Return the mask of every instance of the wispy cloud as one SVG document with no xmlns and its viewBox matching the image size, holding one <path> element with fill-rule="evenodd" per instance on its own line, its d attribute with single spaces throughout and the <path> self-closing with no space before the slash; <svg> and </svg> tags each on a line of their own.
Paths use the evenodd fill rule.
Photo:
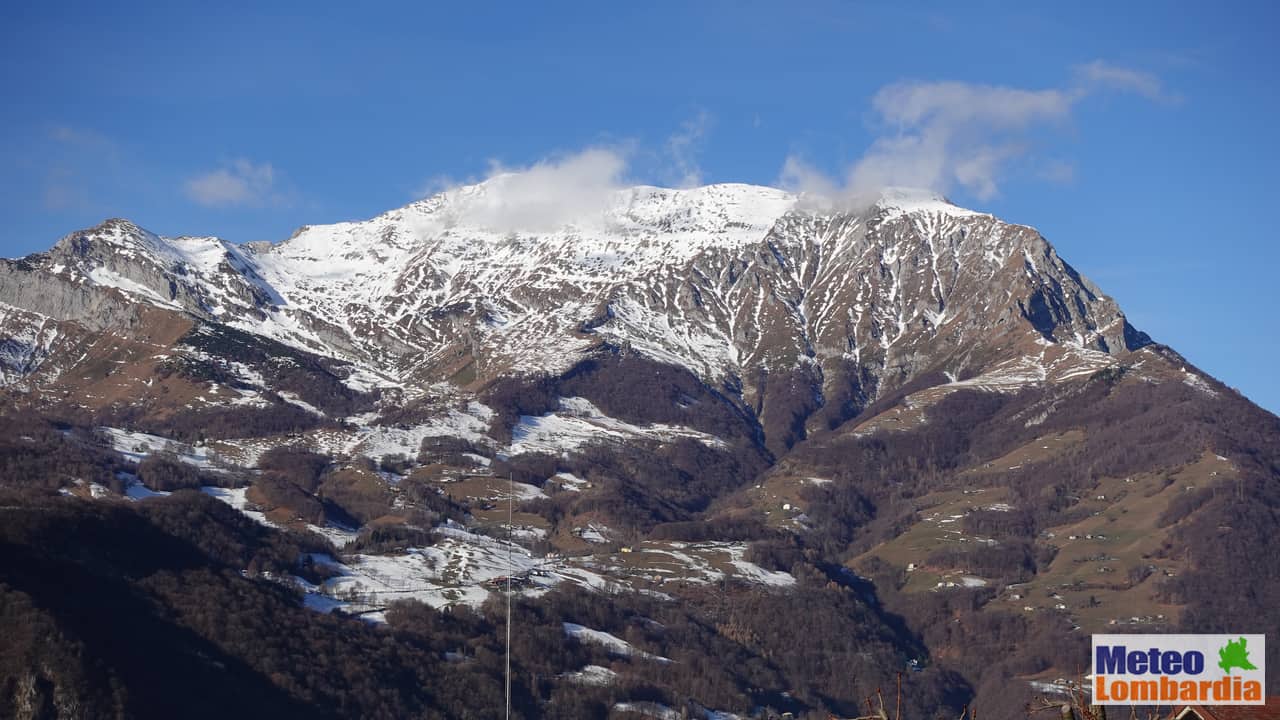
<svg viewBox="0 0 1280 720">
<path fill-rule="evenodd" d="M 441 174 L 437 174 L 432 176 L 420 184 L 409 194 L 414 200 L 418 200 L 430 197 L 463 184 L 457 180 L 447 175 Z"/>
<path fill-rule="evenodd" d="M 115 155 L 118 150 L 116 143 L 106 136 L 94 130 L 70 125 L 55 125 L 49 129 L 48 134 L 49 138 L 62 145 L 93 149 Z"/>
<path fill-rule="evenodd" d="M 286 203 L 286 194 L 278 190 L 276 170 L 271 163 L 256 163 L 244 158 L 237 158 L 214 170 L 197 175 L 188 179 L 184 186 L 187 196 L 198 204 L 211 207 L 282 205 Z"/>
<path fill-rule="evenodd" d="M 781 187 L 805 194 L 813 201 L 832 201 L 845 194 L 844 189 L 832 178 L 795 155 L 790 155 L 785 159 L 778 183 Z"/>
<path fill-rule="evenodd" d="M 680 128 L 667 139 L 665 150 L 672 169 L 670 173 L 678 187 L 693 187 L 701 184 L 703 175 L 697 158 L 711 123 L 711 115 L 704 110 L 699 112 L 692 118 L 682 123 Z"/>
<path fill-rule="evenodd" d="M 1167 92 L 1160 78 L 1151 73 L 1114 65 L 1102 60 L 1095 60 L 1089 63 L 1077 66 L 1075 70 L 1080 86 L 1088 90 L 1109 89 L 1134 93 L 1153 101 L 1172 104 L 1181 102 L 1182 96 Z"/>
<path fill-rule="evenodd" d="M 779 182 L 816 199 L 837 202 L 860 202 L 873 197 L 887 186 L 910 186 L 946 192 L 959 188 L 983 200 L 999 195 L 1001 180 L 1009 168 L 1034 146 L 1033 135 L 1039 131 L 1068 123 L 1079 101 L 1103 91 L 1119 91 L 1166 103 L 1170 97 L 1156 76 L 1098 61 L 1076 67 L 1072 84 L 1057 88 L 1035 89 L 956 82 L 902 82 L 885 86 L 872 97 L 871 108 L 879 134 L 867 150 L 839 179 L 830 178 L 794 155 L 785 161 Z M 1057 160 L 1057 166 L 1038 169 L 1038 174 L 1062 179 L 1068 167 Z"/>
</svg>

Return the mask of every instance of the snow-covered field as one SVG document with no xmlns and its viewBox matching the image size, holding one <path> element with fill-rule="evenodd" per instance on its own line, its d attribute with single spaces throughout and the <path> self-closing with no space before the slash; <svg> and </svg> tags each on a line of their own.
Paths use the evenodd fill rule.
<svg viewBox="0 0 1280 720">
<path fill-rule="evenodd" d="M 117 472 L 117 477 L 125 483 L 125 496 L 132 500 L 139 501 L 155 497 L 169 496 L 170 492 L 164 491 L 154 491 L 143 485 L 137 476 L 130 473 Z"/>
<path fill-rule="evenodd" d="M 428 437 L 449 437 L 465 439 L 482 446 L 493 444 L 486 434 L 492 410 L 479 402 L 471 401 L 462 409 L 452 408 L 442 411 L 440 415 L 415 426 L 405 427 L 370 424 L 377 413 L 348 418 L 359 429 L 341 448 L 342 452 L 349 454 L 360 454 L 376 459 L 388 454 L 406 454 L 411 457 L 416 456 L 424 439 Z"/>
<path fill-rule="evenodd" d="M 582 643 L 598 645 L 605 648 L 610 654 L 626 657 L 633 657 L 665 663 L 672 662 L 668 658 L 657 656 L 635 648 L 632 644 L 607 632 L 596 630 L 574 623 L 564 622 L 563 627 L 565 635 Z"/>
<path fill-rule="evenodd" d="M 583 397 L 561 398 L 559 409 L 555 412 L 540 416 L 522 416 L 512 432 L 513 442 L 506 452 L 510 455 L 537 452 L 557 453 L 574 450 L 590 442 L 615 440 L 642 439 L 670 440 L 680 438 L 692 438 L 713 447 L 722 447 L 725 443 L 718 437 L 680 426 L 662 424 L 636 425 L 606 415 Z"/>
<path fill-rule="evenodd" d="M 339 574 L 318 586 L 305 588 L 309 607 L 327 611 L 340 606 L 354 612 L 369 612 L 368 619 L 380 619 L 379 609 L 396 600 L 413 599 L 438 608 L 456 604 L 479 605 L 510 576 L 520 593 L 535 595 L 565 581 L 596 590 L 628 588 L 624 579 L 635 575 L 630 571 L 619 572 L 613 560 L 597 557 L 575 558 L 540 558 L 518 544 L 479 534 L 450 522 L 435 529 L 442 536 L 435 544 L 388 555 L 358 554 L 347 558 L 345 564 L 325 555 L 312 558 L 337 570 Z M 643 572 L 688 582 L 715 583 L 729 576 L 768 586 L 789 587 L 796 582 L 788 573 L 768 571 L 742 558 L 747 546 L 741 543 L 647 543 L 631 557 L 648 563 Z M 202 491 L 231 505 L 259 523 L 272 524 L 246 500 L 244 488 L 230 489 L 207 487 Z M 357 536 L 351 529 L 308 527 L 341 548 Z"/>
<path fill-rule="evenodd" d="M 246 497 L 247 488 L 223 488 L 207 486 L 201 488 L 201 491 L 210 496 L 225 502 L 248 517 L 263 525 L 274 526 L 263 513 L 252 509 Z"/>
<path fill-rule="evenodd" d="M 795 578 L 788 573 L 767 570 L 744 559 L 747 544 L 738 542 L 699 542 L 695 543 L 647 541 L 635 547 L 631 552 L 597 560 L 600 567 L 615 563 L 625 563 L 629 571 L 659 578 L 664 582 L 670 580 L 700 584 L 713 584 L 732 578 L 767 586 L 785 588 L 795 586 Z"/>
<path fill-rule="evenodd" d="M 681 720 L 681 714 L 668 706 L 653 702 L 641 701 L 643 702 L 618 702 L 613 707 L 614 712 L 633 713 L 660 720 Z"/>
<path fill-rule="evenodd" d="M 309 592 L 337 602 L 355 612 L 379 609 L 396 600 L 414 599 L 437 608 L 456 604 L 479 605 L 510 576 L 520 594 L 535 595 L 565 581 L 594 589 L 627 587 L 611 578 L 609 563 L 595 559 L 538 558 L 521 546 L 449 525 L 437 529 L 445 536 L 434 545 L 391 555 L 356 555 L 343 564 L 325 556 L 316 558 L 342 573 Z M 768 571 L 741 558 L 745 545 L 729 543 L 701 543 L 685 551 L 662 551 L 679 562 L 681 568 L 669 567 L 657 570 L 689 582 L 712 583 L 731 575 L 752 582 L 777 587 L 789 587 L 796 582 L 790 574 Z M 572 629 L 566 626 L 566 631 L 585 642 L 599 642 L 617 650 L 619 639 L 592 631 Z M 618 654 L 629 655 L 631 650 L 620 650 Z M 732 568 L 717 569 L 716 564 Z"/>
<path fill-rule="evenodd" d="M 163 452 L 173 455 L 177 460 L 205 470 L 218 471 L 223 470 L 222 461 L 215 452 L 204 446 L 183 443 L 166 438 L 145 433 L 108 427 L 101 427 L 97 429 L 110 440 L 111 446 L 125 458 L 138 463 L 150 454 Z"/>
<path fill-rule="evenodd" d="M 593 588 L 603 588 L 609 584 L 605 577 L 592 570 L 561 559 L 538 558 L 518 545 L 470 532 L 454 524 L 436 528 L 444 536 L 434 545 L 391 555 L 354 555 L 344 564 L 324 556 L 315 558 L 342 573 L 310 591 L 310 595 L 327 597 L 356 612 L 384 607 L 395 600 L 413 599 L 438 608 L 461 603 L 476 606 L 484 602 L 492 590 L 502 588 L 504 578 L 511 577 L 519 593 L 536 595 L 562 582 L 571 582 Z M 318 596 L 312 603 L 321 604 Z"/>
<path fill-rule="evenodd" d="M 561 675 L 561 677 L 572 682 L 584 685 L 604 686 L 612 684 L 617 677 L 617 673 L 605 667 L 596 665 L 587 665 L 578 671 Z"/>
</svg>

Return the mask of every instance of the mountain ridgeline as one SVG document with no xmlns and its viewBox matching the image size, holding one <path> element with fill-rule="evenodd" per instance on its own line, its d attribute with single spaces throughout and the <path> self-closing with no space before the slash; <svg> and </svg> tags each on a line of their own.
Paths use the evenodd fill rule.
<svg viewBox="0 0 1280 720">
<path fill-rule="evenodd" d="M 520 717 L 857 715 L 902 673 L 907 717 L 956 717 L 966 705 L 989 717 L 1017 717 L 1033 695 L 1062 693 L 1087 664 L 1089 631 L 1274 631 L 1280 562 L 1259 552 L 1280 525 L 1280 421 L 1131 326 L 1114 301 L 1068 265 L 1036 230 L 958 207 L 932 193 L 892 188 L 867 207 L 830 209 L 772 188 L 725 184 L 684 190 L 632 187 L 567 222 L 535 222 L 501 176 L 359 222 L 305 227 L 277 244 L 157 236 L 124 219 L 67 235 L 47 252 L 0 262 L 0 491 L 5 561 L 0 564 L 0 627 L 16 641 L 0 657 L 0 715 L 24 717 L 190 716 L 501 717 L 504 579 L 516 584 L 513 696 Z"/>
</svg>

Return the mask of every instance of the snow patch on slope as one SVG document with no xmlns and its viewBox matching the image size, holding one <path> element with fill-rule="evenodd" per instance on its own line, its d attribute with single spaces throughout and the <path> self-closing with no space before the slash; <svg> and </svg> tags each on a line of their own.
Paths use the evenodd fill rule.
<svg viewBox="0 0 1280 720">
<path fill-rule="evenodd" d="M 575 672 L 562 674 L 560 677 L 570 682 L 584 685 L 599 686 L 606 686 L 612 684 L 617 677 L 617 673 L 605 667 L 596 665 L 586 665 L 580 670 Z"/>
<path fill-rule="evenodd" d="M 223 471 L 222 464 L 216 453 L 203 446 L 195 446 L 155 435 L 105 426 L 97 428 L 109 441 L 112 448 L 126 458 L 135 462 L 140 462 L 148 456 L 155 453 L 167 453 L 182 462 L 204 470 Z"/>
<path fill-rule="evenodd" d="M 563 627 L 565 635 L 585 644 L 594 644 L 603 647 L 611 654 L 626 657 L 637 657 L 665 663 L 672 662 L 668 658 L 657 656 L 635 648 L 632 644 L 607 632 L 596 630 L 574 623 L 564 622 Z"/>
<path fill-rule="evenodd" d="M 513 440 L 507 452 L 511 455 L 535 452 L 557 453 L 574 450 L 592 441 L 618 441 L 632 439 L 674 440 L 680 438 L 690 438 L 713 447 L 723 447 L 725 442 L 716 436 L 679 426 L 663 424 L 636 425 L 605 415 L 584 397 L 561 398 L 558 411 L 539 416 L 522 416 L 512 431 Z"/>
</svg>

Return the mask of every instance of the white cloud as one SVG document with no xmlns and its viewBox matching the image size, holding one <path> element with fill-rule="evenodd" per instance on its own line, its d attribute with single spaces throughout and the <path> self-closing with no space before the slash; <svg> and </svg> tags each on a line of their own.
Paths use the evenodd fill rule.
<svg viewBox="0 0 1280 720">
<path fill-rule="evenodd" d="M 931 83 L 897 83 L 881 89 L 873 98 L 872 105 L 884 121 L 903 127 L 982 125 L 999 128 L 1017 128 L 1039 119 L 1062 117 L 1067 114 L 1074 100 L 1073 93 L 1055 89 L 1033 90 L 955 82 L 935 82 Z"/>
<path fill-rule="evenodd" d="M 573 222 L 587 222 L 599 215 L 611 205 L 616 193 L 625 186 L 624 179 L 628 164 L 628 152 L 615 148 L 590 148 L 577 153 L 542 161 L 528 167 L 512 168 L 494 164 L 482 190 L 460 199 L 460 221 L 500 231 L 551 231 Z"/>
<path fill-rule="evenodd" d="M 834 202 L 856 204 L 877 196 L 886 187 L 902 185 L 945 193 L 960 189 L 984 200 L 1000 194 L 1000 182 L 1009 168 L 1032 148 L 1031 137 L 1039 130 L 1068 122 L 1076 105 L 1092 94 L 1109 90 L 1132 93 L 1154 100 L 1168 99 L 1158 77 L 1097 61 L 1075 68 L 1075 83 L 1064 88 L 1030 89 L 957 82 L 902 82 L 883 87 L 872 99 L 873 116 L 880 133 L 860 159 L 847 168 L 840 180 L 829 178 L 794 156 L 785 161 L 780 180 L 783 186 Z M 1059 161 L 1056 167 L 1037 170 L 1039 175 L 1061 179 L 1071 167 Z"/>
<path fill-rule="evenodd" d="M 421 184 L 410 196 L 415 200 L 417 200 L 430 197 L 455 187 L 462 184 L 447 175 L 439 174 L 431 177 Z"/>
<path fill-rule="evenodd" d="M 645 150 L 631 139 L 555 155 L 526 166 L 511 166 L 491 160 L 489 171 L 482 179 L 470 178 L 464 182 L 445 176 L 433 176 L 421 185 L 414 196 L 422 199 L 444 192 L 452 193 L 453 221 L 483 227 L 500 232 L 543 232 L 556 230 L 570 224 L 592 224 L 606 220 L 605 213 L 616 205 L 618 193 L 637 183 L 631 172 L 637 154 L 649 170 L 646 174 L 659 182 L 681 188 L 695 187 L 704 181 L 697 158 L 712 123 L 712 116 L 703 110 L 685 121 L 661 145 Z"/>
<path fill-rule="evenodd" d="M 1153 101 L 1168 103 L 1178 103 L 1181 97 L 1166 92 L 1160 79 L 1154 74 L 1114 65 L 1101 60 L 1096 60 L 1087 64 L 1076 66 L 1075 71 L 1079 82 L 1087 89 L 1109 89 L 1134 93 Z"/>
<path fill-rule="evenodd" d="M 276 172 L 271 163 L 256 164 L 246 158 L 236 158 L 223 167 L 188 179 L 185 184 L 185 190 L 188 197 L 199 204 L 210 207 L 241 206 L 258 206 L 283 203 L 285 197 L 276 190 Z"/>
<path fill-rule="evenodd" d="M 678 131 L 669 137 L 666 143 L 666 151 L 672 166 L 672 174 L 678 187 L 685 188 L 699 186 L 702 182 L 702 172 L 697 161 L 697 155 L 706 136 L 711 120 L 710 114 L 701 110 L 697 115 L 683 123 Z"/>
<path fill-rule="evenodd" d="M 811 205 L 822 205 L 835 201 L 844 192 L 834 180 L 795 155 L 786 157 L 779 180 L 779 186 L 802 195 L 806 202 Z"/>
</svg>

